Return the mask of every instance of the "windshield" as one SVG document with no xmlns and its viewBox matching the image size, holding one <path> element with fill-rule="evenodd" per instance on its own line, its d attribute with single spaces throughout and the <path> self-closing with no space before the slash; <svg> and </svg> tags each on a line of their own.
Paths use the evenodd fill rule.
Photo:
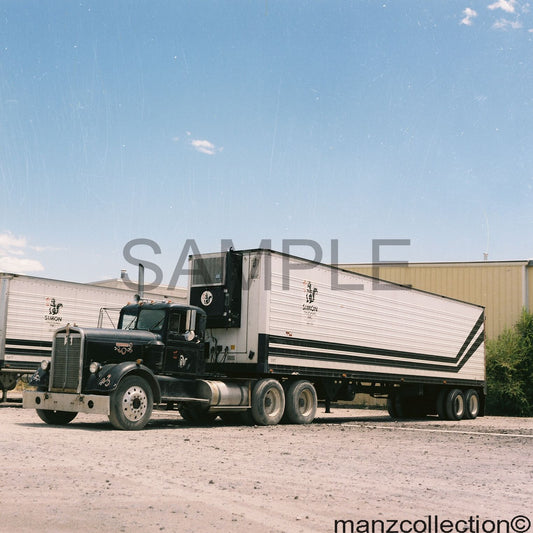
<svg viewBox="0 0 533 533">
<path fill-rule="evenodd" d="M 137 314 L 130 314 L 127 313 L 123 314 L 122 319 L 120 324 L 120 328 L 130 330 L 135 328 L 138 316 Z"/>
<path fill-rule="evenodd" d="M 138 315 L 136 314 L 125 313 L 122 318 L 121 329 L 126 329 L 131 330 L 133 329 L 151 331 L 160 331 L 163 327 L 166 314 L 165 310 L 141 309 Z"/>
</svg>

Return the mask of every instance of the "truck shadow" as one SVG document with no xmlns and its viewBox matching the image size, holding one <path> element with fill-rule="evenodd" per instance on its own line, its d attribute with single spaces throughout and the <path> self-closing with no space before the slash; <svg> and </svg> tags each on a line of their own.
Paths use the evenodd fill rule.
<svg viewBox="0 0 533 533">
<path fill-rule="evenodd" d="M 152 418 L 145 428 L 139 432 L 121 432 L 129 434 L 137 434 L 146 431 L 183 428 L 184 429 L 211 429 L 215 431 L 219 428 L 227 428 L 244 429 L 261 427 L 280 428 L 303 428 L 313 426 L 335 426 L 350 423 L 367 423 L 394 424 L 395 422 L 388 414 L 365 416 L 339 416 L 317 417 L 310 425 L 298 425 L 281 423 L 277 426 L 259 426 L 228 423 L 218 419 L 210 424 L 194 424 L 186 421 L 176 414 L 176 416 L 170 415 L 163 417 Z M 92 422 L 83 420 L 77 421 L 76 419 L 64 426 L 54 425 L 50 425 L 50 427 L 59 428 L 72 431 L 80 430 L 93 432 L 106 431 L 119 431 L 114 429 L 110 422 L 106 420 Z M 22 427 L 31 428 L 41 428 L 46 427 L 46 424 L 38 419 L 36 414 L 36 420 L 29 422 L 21 422 L 17 424 Z M 431 418 L 419 419 L 430 422 Z M 419 421 L 417 420 L 411 419 L 411 421 Z"/>
</svg>

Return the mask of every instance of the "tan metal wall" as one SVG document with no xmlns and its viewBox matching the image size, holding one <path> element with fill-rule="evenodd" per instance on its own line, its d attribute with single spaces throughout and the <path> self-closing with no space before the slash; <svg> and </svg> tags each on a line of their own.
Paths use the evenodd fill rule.
<svg viewBox="0 0 533 533">
<path fill-rule="evenodd" d="M 518 319 L 523 308 L 533 309 L 533 265 L 526 261 L 494 262 L 493 261 L 467 263 L 413 263 L 387 266 L 382 264 L 375 266 L 364 264 L 341 265 L 342 268 L 394 282 L 465 301 L 485 306 L 486 310 L 486 332 L 488 338 L 494 338 L 506 328 L 511 327 Z"/>
</svg>

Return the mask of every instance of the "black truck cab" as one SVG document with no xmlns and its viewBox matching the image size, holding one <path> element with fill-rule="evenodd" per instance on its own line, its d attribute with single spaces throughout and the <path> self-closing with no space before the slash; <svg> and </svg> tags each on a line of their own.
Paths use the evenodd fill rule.
<svg viewBox="0 0 533 533">
<path fill-rule="evenodd" d="M 155 372 L 163 374 L 186 374 L 201 375 L 205 370 L 205 360 L 207 355 L 205 345 L 205 337 L 206 315 L 204 311 L 195 307 L 162 302 L 153 303 L 142 302 L 125 306 L 121 311 L 118 325 L 118 329 L 124 331 L 148 331 L 160 337 L 165 348 L 162 357 L 148 365 Z"/>
</svg>

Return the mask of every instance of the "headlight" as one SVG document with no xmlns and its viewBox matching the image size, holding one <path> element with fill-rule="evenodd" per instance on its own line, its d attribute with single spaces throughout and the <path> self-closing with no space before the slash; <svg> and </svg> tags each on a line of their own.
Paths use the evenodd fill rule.
<svg viewBox="0 0 533 533">
<path fill-rule="evenodd" d="M 42 360 L 40 365 L 42 370 L 44 371 L 48 371 L 50 367 L 50 361 L 46 360 Z"/>
<path fill-rule="evenodd" d="M 89 369 L 90 373 L 95 374 L 99 372 L 101 368 L 101 364 L 97 362 L 92 362 L 89 367 Z"/>
</svg>

